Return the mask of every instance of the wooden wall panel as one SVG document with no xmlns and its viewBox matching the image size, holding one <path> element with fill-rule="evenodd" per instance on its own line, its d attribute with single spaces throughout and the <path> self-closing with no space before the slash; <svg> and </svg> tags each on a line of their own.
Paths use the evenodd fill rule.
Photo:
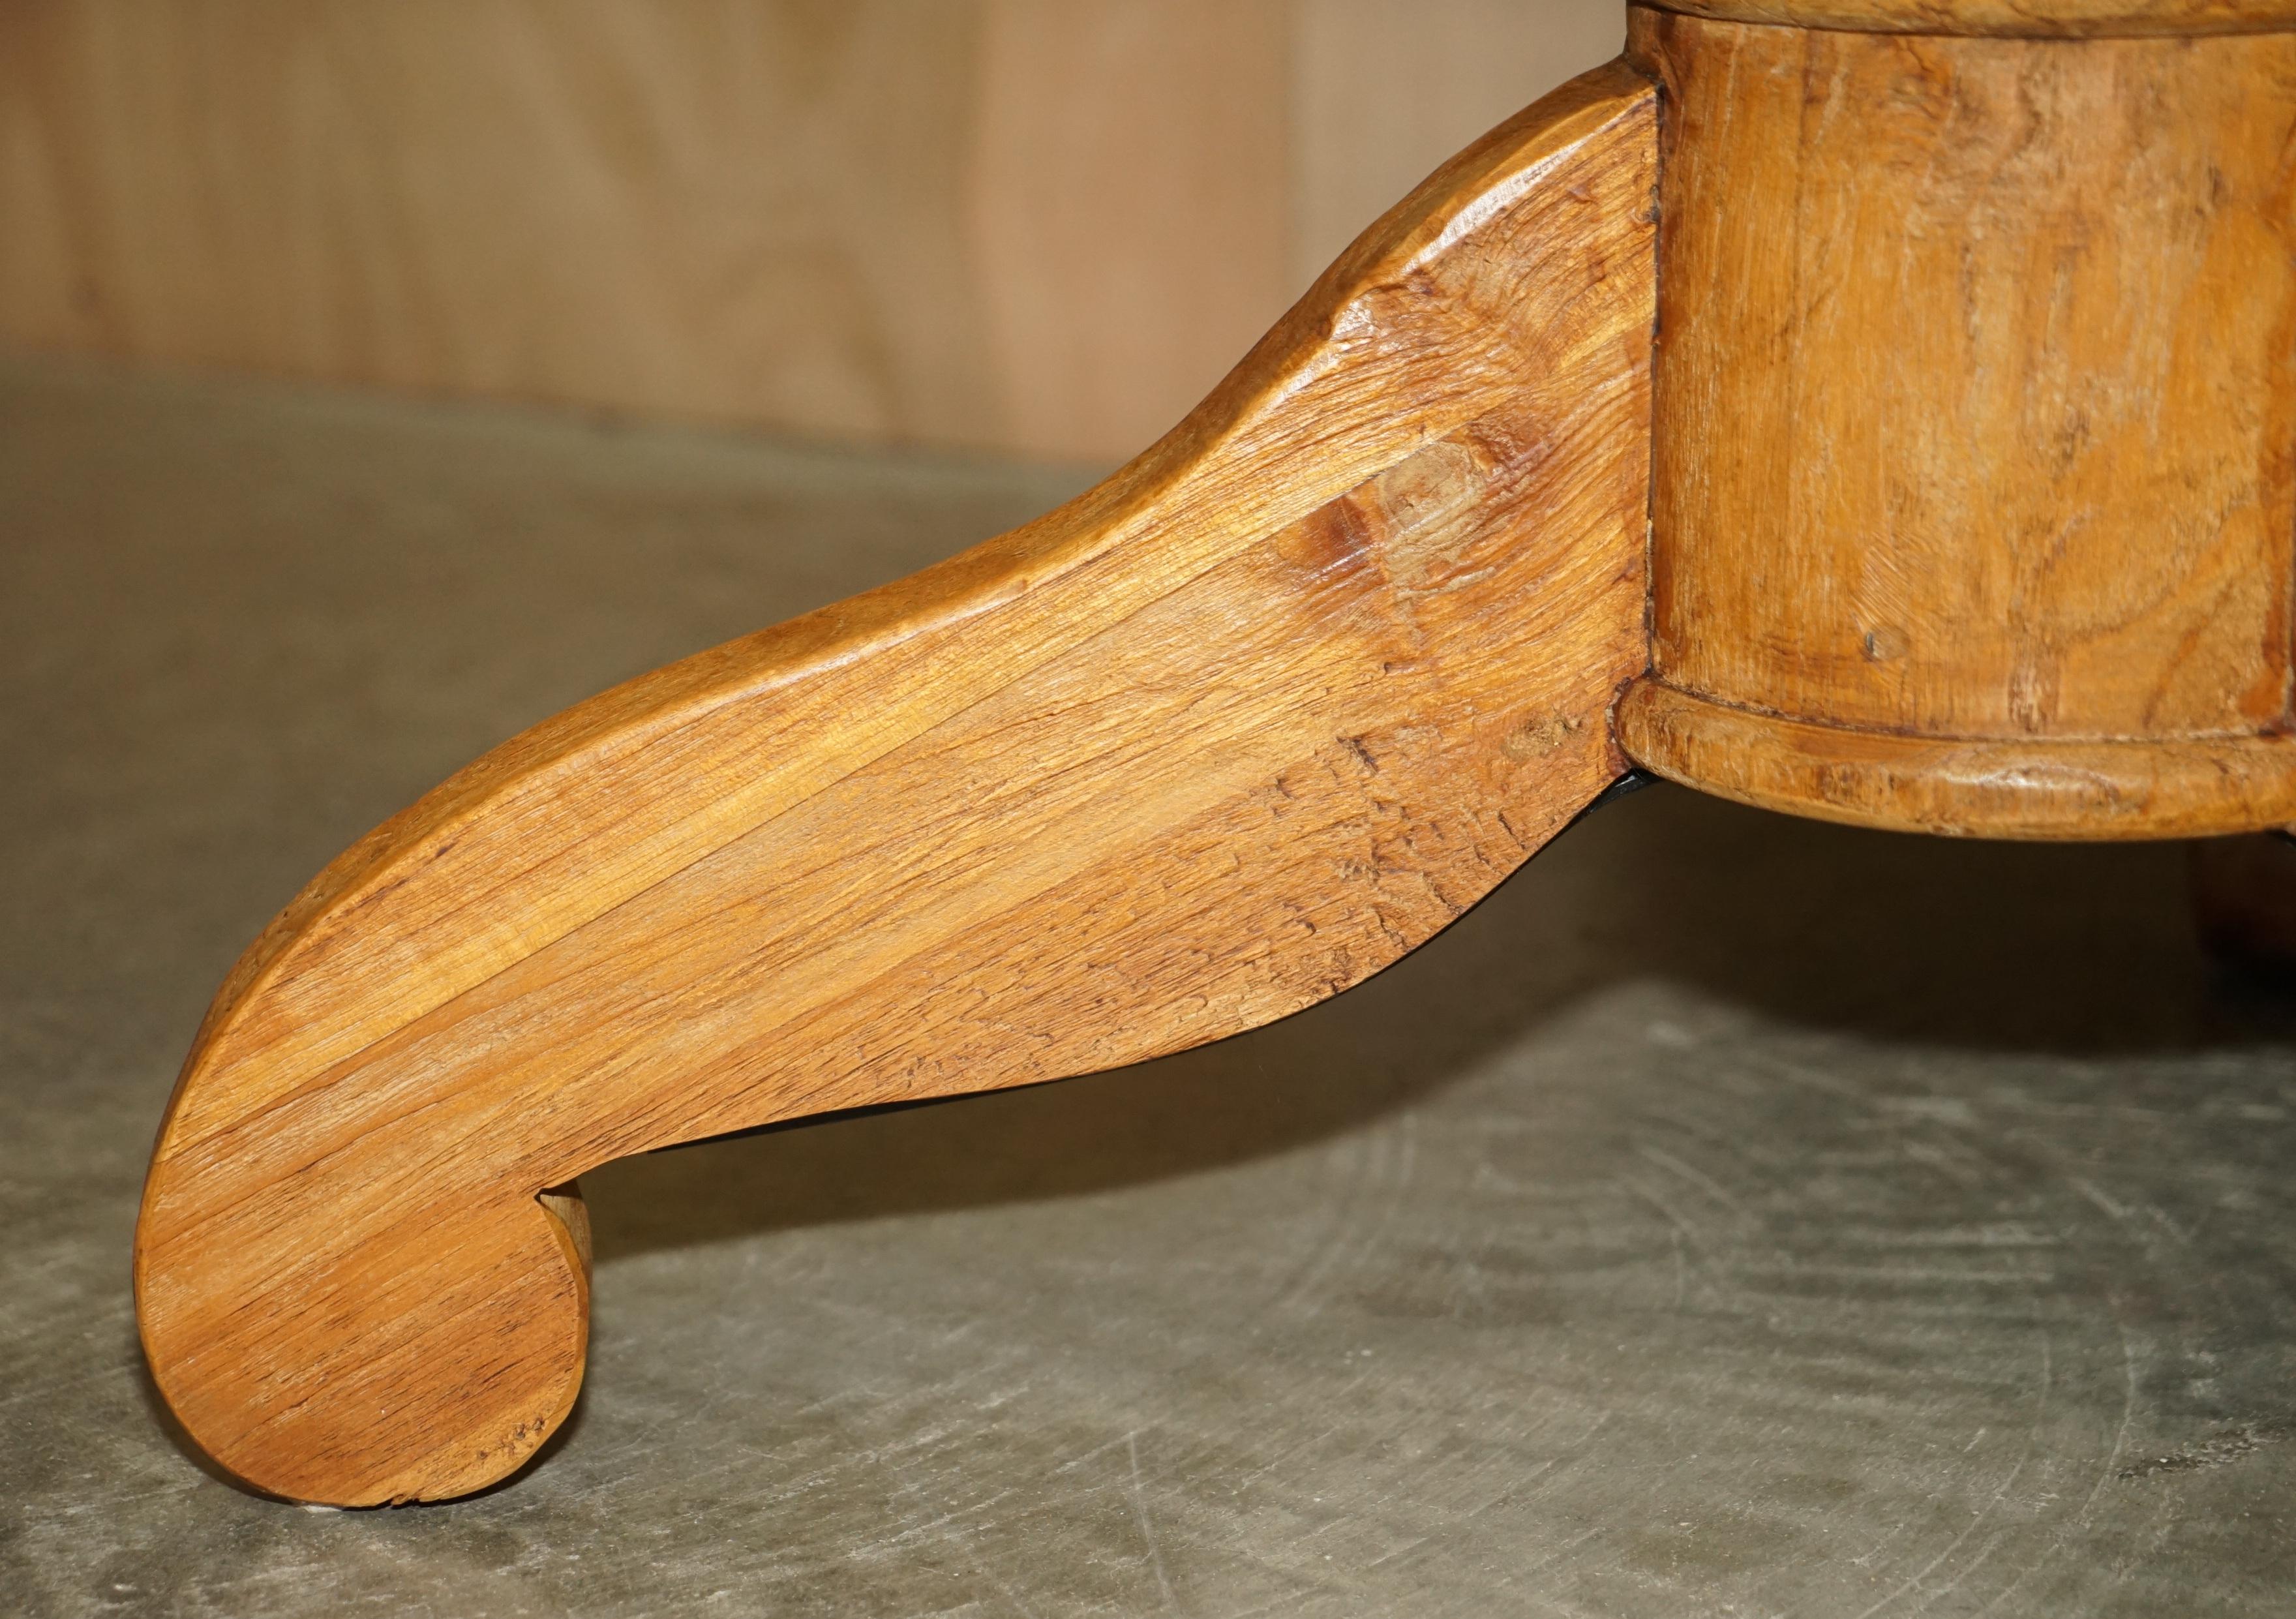
<svg viewBox="0 0 2296 1619">
<path fill-rule="evenodd" d="M 1125 455 L 1160 432 L 1212 383 L 1352 232 L 1472 135 L 1615 47 L 1623 29 L 1610 0 L 201 0 L 201 4 L 9 0 L 0 27 L 0 343 L 439 392 L 522 399 L 874 439 L 951 441 L 1100 460 Z"/>
</svg>

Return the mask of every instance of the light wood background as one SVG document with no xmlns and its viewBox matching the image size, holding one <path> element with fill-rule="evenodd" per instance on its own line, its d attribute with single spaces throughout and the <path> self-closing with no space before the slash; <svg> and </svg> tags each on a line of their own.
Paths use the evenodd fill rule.
<svg viewBox="0 0 2296 1619">
<path fill-rule="evenodd" d="M 189 4 L 8 0 L 0 22 L 0 344 L 885 440 L 949 442 L 1102 461 L 1128 454 L 1173 424 L 1361 226 L 1450 152 L 1567 76 L 1617 53 L 1624 9 L 1608 0 L 208 0 Z"/>
</svg>

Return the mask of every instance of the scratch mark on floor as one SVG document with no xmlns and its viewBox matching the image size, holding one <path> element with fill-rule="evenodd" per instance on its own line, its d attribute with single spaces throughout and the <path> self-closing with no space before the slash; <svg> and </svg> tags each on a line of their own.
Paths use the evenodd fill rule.
<svg viewBox="0 0 2296 1619">
<path fill-rule="evenodd" d="M 2265 1448 L 2296 1437 L 2296 1421 L 2243 1424 L 2199 1442 L 2185 1444 L 2170 1452 L 2119 1468 L 2112 1476 L 2122 1482 L 2168 1474 L 2190 1472 L 2228 1464 Z"/>
<path fill-rule="evenodd" d="M 1703 1191 L 1736 1214 L 1743 1216 L 1749 1212 L 1743 1203 L 1718 1181 L 1672 1155 L 1654 1146 L 1638 1143 L 1636 1148 L 1637 1155 Z"/>
<path fill-rule="evenodd" d="M 1147 1508 L 1137 1447 L 1137 1433 L 1136 1429 L 1125 1436 L 1130 1467 L 1130 1492 L 1135 1513 L 1166 1610 L 1175 1612 L 1180 1611 L 1167 1573 Z"/>
</svg>

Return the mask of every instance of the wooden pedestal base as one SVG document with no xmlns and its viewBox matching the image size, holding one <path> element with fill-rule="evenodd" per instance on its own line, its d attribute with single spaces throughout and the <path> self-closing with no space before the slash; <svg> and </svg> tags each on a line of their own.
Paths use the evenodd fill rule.
<svg viewBox="0 0 2296 1619">
<path fill-rule="evenodd" d="M 348 851 L 258 938 L 217 995 L 163 1122 L 137 1229 L 138 1320 L 157 1385 L 198 1442 L 251 1484 L 302 1500 L 373 1505 L 475 1491 L 518 1467 L 565 1418 L 585 1369 L 588 1262 L 572 1178 L 617 1156 L 816 1112 L 1045 1081 L 1151 1057 L 1282 1017 L 1374 974 L 1471 907 L 1636 760 L 1745 801 L 1875 826 L 2017 837 L 2137 837 L 2236 831 L 2296 819 L 2289 723 L 2296 521 L 2296 34 L 2046 40 L 1821 31 L 1635 11 L 1631 58 L 1565 86 L 1461 155 L 1373 227 L 1184 424 L 1098 489 L 1043 519 L 912 579 L 655 672 L 509 742 Z"/>
<path fill-rule="evenodd" d="M 2285 157 L 2296 139 L 2296 34 L 2264 31 L 2107 37 L 2112 19 L 2041 4 L 2018 27 L 1944 5 L 1920 33 L 1806 29 L 1634 10 L 1631 52 L 1663 85 L 1660 334 L 1654 374 L 1652 670 L 1620 714 L 1628 752 L 1675 780 L 1771 808 L 1906 830 L 2046 838 L 2163 837 L 2254 830 L 2296 818 L 2296 756 L 2287 744 L 2296 537 L 2296 233 Z"/>
<path fill-rule="evenodd" d="M 1809 723 L 1711 702 L 1645 677 L 1630 687 L 1615 713 L 1617 736 L 1630 760 L 1669 780 L 1757 807 L 1879 828 L 2003 839 L 2094 841 L 2207 837 L 2296 824 L 2296 737 L 2272 736 L 2131 740 L 2062 738 L 1998 739 L 1916 736 Z"/>
</svg>

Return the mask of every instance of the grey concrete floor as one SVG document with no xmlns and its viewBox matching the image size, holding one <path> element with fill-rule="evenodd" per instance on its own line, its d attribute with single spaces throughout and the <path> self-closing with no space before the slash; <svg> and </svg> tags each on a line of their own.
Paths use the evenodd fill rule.
<svg viewBox="0 0 2296 1619">
<path fill-rule="evenodd" d="M 1075 486 L 1074 474 L 18 365 L 0 370 L 0 1611 L 11 1614 L 844 1615 L 2262 1615 L 2296 1613 L 2296 1015 L 2270 991 L 2213 978 L 2191 944 L 2177 851 L 1963 845 L 1802 825 L 1658 788 L 1601 811 L 1426 949 L 1357 991 L 1267 1031 L 1141 1068 L 1025 1092 L 801 1127 L 614 1165 L 587 1181 L 599 1245 L 590 1387 L 568 1432 L 529 1473 L 472 1501 L 348 1515 L 296 1510 L 238 1492 L 170 1439 L 139 1366 L 126 1278 L 134 1201 L 157 1115 L 204 1001 L 244 941 L 336 849 L 479 750 L 604 683 L 917 564 L 1028 515 Z"/>
</svg>

